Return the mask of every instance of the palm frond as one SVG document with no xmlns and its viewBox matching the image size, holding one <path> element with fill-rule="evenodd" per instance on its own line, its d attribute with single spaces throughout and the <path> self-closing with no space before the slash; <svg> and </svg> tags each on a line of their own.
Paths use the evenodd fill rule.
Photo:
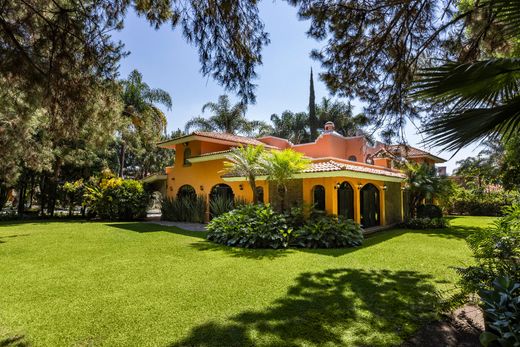
<svg viewBox="0 0 520 347">
<path fill-rule="evenodd" d="M 214 125 L 213 125 L 211 121 L 205 118 L 198 116 L 200 117 L 195 117 L 188 121 L 185 126 L 185 132 L 190 134 L 190 130 L 194 128 L 197 130 L 202 131 L 215 131 Z"/>
<path fill-rule="evenodd" d="M 456 150 L 476 141 L 488 138 L 501 138 L 506 141 L 515 133 L 520 129 L 520 95 L 519 95 L 499 106 L 488 108 L 479 108 L 450 112 L 431 120 L 424 132 L 429 135 L 426 143 L 434 144 L 442 147 L 447 150 Z"/>
<path fill-rule="evenodd" d="M 509 99 L 518 93 L 520 86 L 520 58 L 504 58 L 465 64 L 449 63 L 440 66 L 423 70 L 417 75 L 418 79 L 414 84 L 412 96 L 419 99 L 425 99 L 448 104 L 454 104 L 455 108 L 474 107 L 485 105 L 494 105 L 502 99 Z"/>
<path fill-rule="evenodd" d="M 488 0 L 483 3 L 489 6 L 493 12 L 496 16 L 497 21 L 503 26 L 504 33 L 509 37 L 520 37 L 520 1 L 516 0 Z"/>
</svg>

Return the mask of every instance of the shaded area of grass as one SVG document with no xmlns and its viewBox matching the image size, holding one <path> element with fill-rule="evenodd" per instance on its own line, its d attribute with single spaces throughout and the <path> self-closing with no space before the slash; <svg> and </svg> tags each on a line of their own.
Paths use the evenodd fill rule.
<svg viewBox="0 0 520 347">
<path fill-rule="evenodd" d="M 6 346 L 121 345 L 225 346 L 240 345 L 273 346 L 277 345 L 336 346 L 392 346 L 399 343 L 433 315 L 433 309 L 438 301 L 437 293 L 452 290 L 457 277 L 451 267 L 468 265 L 472 258 L 463 238 L 476 228 L 488 225 L 494 219 L 481 217 L 460 217 L 452 219 L 452 228 L 442 231 L 389 230 L 369 237 L 360 248 L 327 250 L 244 250 L 215 245 L 203 239 L 206 234 L 146 223 L 29 222 L 21 223 L 0 223 L 0 299 L 0 342 Z"/>
<path fill-rule="evenodd" d="M 411 271 L 370 271 L 343 268 L 345 269 L 331 269 L 314 273 L 303 273 L 296 279 L 296 283 L 289 288 L 285 296 L 273 302 L 266 310 L 256 311 L 245 311 L 231 317 L 229 322 L 223 324 L 211 321 L 193 328 L 189 336 L 171 346 L 251 346 L 257 344 L 293 346 L 297 345 L 372 346 L 388 345 L 388 335 L 406 335 L 413 331 L 411 322 L 423 322 L 433 318 L 438 297 L 435 293 L 435 288 L 431 283 L 431 276 Z M 375 335 L 371 330 L 378 331 Z"/>
</svg>

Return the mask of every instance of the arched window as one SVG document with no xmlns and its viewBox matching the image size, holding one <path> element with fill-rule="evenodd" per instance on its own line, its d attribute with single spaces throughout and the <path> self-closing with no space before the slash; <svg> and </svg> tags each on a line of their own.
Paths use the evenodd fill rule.
<svg viewBox="0 0 520 347">
<path fill-rule="evenodd" d="M 184 150 L 183 164 L 184 166 L 188 166 L 192 164 L 191 163 L 190 164 L 189 159 L 191 156 L 191 149 L 188 147 L 187 146 Z"/>
<path fill-rule="evenodd" d="M 188 185 L 184 185 L 180 187 L 177 193 L 177 198 L 189 198 L 195 200 L 196 198 L 196 192 L 194 188 L 192 186 Z"/>
<path fill-rule="evenodd" d="M 371 183 L 364 185 L 360 192 L 361 218 L 361 225 L 365 228 L 380 225 L 380 204 L 379 199 L 380 197 L 378 188 Z"/>
<path fill-rule="evenodd" d="M 369 164 L 373 165 L 374 163 L 374 162 L 371 156 L 369 154 L 366 158 L 365 162 L 368 164 Z"/>
<path fill-rule="evenodd" d="M 313 201 L 314 209 L 321 211 L 325 211 L 325 188 L 321 185 L 317 185 L 313 187 Z"/>
<path fill-rule="evenodd" d="M 229 185 L 225 184 L 218 184 L 213 186 L 210 192 L 209 206 L 210 208 L 210 217 L 213 218 L 218 216 L 233 209 L 234 205 L 234 194 L 232 189 Z"/>
<path fill-rule="evenodd" d="M 338 207 L 338 215 L 350 219 L 354 219 L 354 192 L 352 187 L 349 183 L 345 181 L 339 187 L 337 191 Z"/>
<path fill-rule="evenodd" d="M 357 159 L 355 155 L 352 155 L 348 157 L 348 160 L 351 161 L 357 161 Z"/>
<path fill-rule="evenodd" d="M 257 198 L 259 203 L 264 203 L 264 191 L 263 187 L 258 186 L 257 188 L 256 186 Z"/>
</svg>

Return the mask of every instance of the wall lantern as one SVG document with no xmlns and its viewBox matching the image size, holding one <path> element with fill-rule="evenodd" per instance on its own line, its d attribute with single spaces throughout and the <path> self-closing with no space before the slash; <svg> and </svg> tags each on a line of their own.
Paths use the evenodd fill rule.
<svg viewBox="0 0 520 347">
<path fill-rule="evenodd" d="M 242 190 L 243 190 L 243 184 L 239 184 L 239 189 Z"/>
<path fill-rule="evenodd" d="M 364 185 L 360 183 L 359 182 L 357 186 L 358 190 L 362 190 L 361 189 L 363 186 Z"/>
<path fill-rule="evenodd" d="M 200 190 L 203 191 L 204 190 L 204 186 L 202 185 L 200 185 Z"/>
<path fill-rule="evenodd" d="M 340 188 L 341 184 L 339 182 L 334 185 L 334 189 L 338 190 Z"/>
<path fill-rule="evenodd" d="M 386 191 L 387 189 L 387 185 L 385 184 L 381 187 L 383 191 Z"/>
</svg>

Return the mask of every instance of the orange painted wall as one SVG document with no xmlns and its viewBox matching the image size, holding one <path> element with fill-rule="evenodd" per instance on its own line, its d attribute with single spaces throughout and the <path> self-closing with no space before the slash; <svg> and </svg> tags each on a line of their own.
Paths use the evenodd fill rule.
<svg viewBox="0 0 520 347">
<path fill-rule="evenodd" d="M 270 145 L 281 149 L 285 149 L 291 147 L 291 143 L 287 140 L 275 137 L 269 137 L 271 136 L 267 137 L 263 137 L 258 139 L 260 141 L 268 145 Z"/>
<path fill-rule="evenodd" d="M 324 134 L 318 138 L 315 143 L 302 144 L 293 146 L 292 149 L 296 151 L 301 152 L 310 157 L 314 158 L 327 157 L 331 157 L 343 159 L 347 159 L 351 156 L 355 156 L 357 162 L 365 162 L 366 152 L 366 142 L 365 138 L 361 137 L 343 138 L 339 136 L 331 134 Z"/>
</svg>

